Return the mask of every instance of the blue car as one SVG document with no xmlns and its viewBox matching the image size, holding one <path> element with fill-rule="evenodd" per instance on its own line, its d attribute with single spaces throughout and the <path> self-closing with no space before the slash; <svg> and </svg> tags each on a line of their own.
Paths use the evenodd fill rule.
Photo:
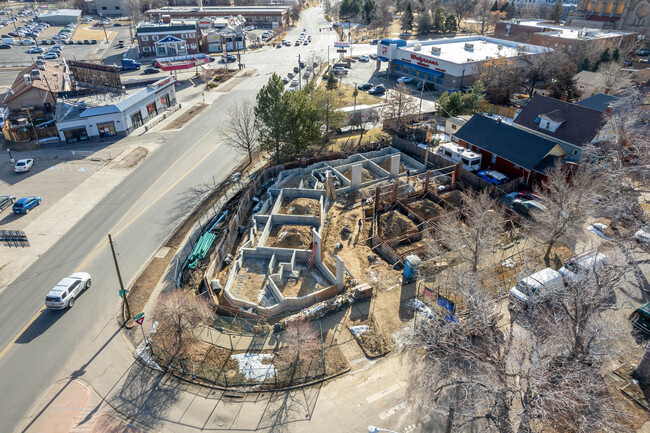
<svg viewBox="0 0 650 433">
<path fill-rule="evenodd" d="M 510 180 L 507 176 L 495 170 L 484 170 L 477 173 L 479 177 L 491 184 L 497 185 L 501 185 L 506 183 Z"/>
<path fill-rule="evenodd" d="M 21 198 L 14 203 L 13 208 L 13 212 L 17 214 L 22 213 L 27 214 L 32 209 L 40 204 L 42 198 L 34 196 L 26 197 Z"/>
</svg>

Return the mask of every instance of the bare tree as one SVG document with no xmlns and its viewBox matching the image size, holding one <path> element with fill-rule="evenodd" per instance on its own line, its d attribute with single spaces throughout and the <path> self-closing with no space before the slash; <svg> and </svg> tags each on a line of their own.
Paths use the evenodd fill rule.
<svg viewBox="0 0 650 433">
<path fill-rule="evenodd" d="M 572 170 L 567 169 L 559 162 L 547 171 L 547 178 L 540 186 L 535 188 L 543 197 L 541 201 L 545 208 L 537 211 L 532 215 L 533 222 L 530 227 L 534 236 L 541 240 L 546 246 L 544 260 L 546 264 L 550 266 L 550 257 L 553 247 L 559 243 L 565 235 L 571 235 L 577 232 L 586 218 L 593 213 L 597 199 L 601 190 L 598 176 L 594 176 L 595 168 L 591 164 L 585 163 L 579 166 L 572 165 Z"/>
<path fill-rule="evenodd" d="M 472 272 L 476 272 L 478 268 L 480 259 L 487 256 L 498 242 L 503 231 L 503 217 L 496 207 L 494 201 L 486 190 L 479 193 L 463 194 L 463 207 L 460 212 L 456 211 L 447 211 L 441 215 L 436 224 L 436 229 L 440 238 L 446 247 L 457 252 L 462 260 L 470 265 Z"/>
<path fill-rule="evenodd" d="M 412 97 L 410 92 L 404 83 L 398 83 L 392 90 L 387 91 L 386 102 L 383 108 L 383 117 L 399 132 L 403 131 L 410 119 L 409 116 L 416 114 L 418 110 L 418 106 L 415 99 Z"/>
<path fill-rule="evenodd" d="M 279 359 L 295 366 L 302 361 L 309 361 L 319 358 L 322 353 L 322 348 L 320 335 L 316 329 L 310 322 L 303 318 L 299 318 L 288 323 L 287 327 L 281 337 L 283 344 L 277 355 Z"/>
<path fill-rule="evenodd" d="M 371 23 L 371 27 L 381 29 L 381 34 L 386 34 L 388 29 L 392 22 L 393 18 L 393 14 L 391 10 L 392 4 L 389 0 L 378 0 L 375 4 L 376 6 Z"/>
<path fill-rule="evenodd" d="M 253 161 L 252 156 L 257 150 L 259 142 L 259 129 L 255 113 L 255 107 L 251 99 L 244 99 L 233 108 L 229 116 L 229 129 L 231 133 L 231 140 L 232 146 L 236 148 L 240 152 L 248 154 L 250 164 Z"/>
<path fill-rule="evenodd" d="M 608 92 L 613 93 L 617 93 L 621 89 L 622 67 L 620 63 L 614 61 L 610 61 L 599 67 L 598 71 L 602 77 L 602 81 L 603 85 Z"/>
<path fill-rule="evenodd" d="M 624 416 L 619 406 L 610 396 L 600 373 L 601 363 L 581 363 L 562 356 L 564 348 L 553 335 L 549 337 L 543 324 L 527 328 L 516 327 L 511 317 L 510 321 L 496 325 L 494 318 L 500 309 L 500 301 L 488 295 L 480 280 L 472 273 L 456 273 L 454 292 L 463 298 L 463 316 L 450 321 L 445 310 L 432 308 L 424 314 L 418 314 L 418 324 L 412 336 L 405 336 L 405 347 L 417 358 L 411 383 L 411 400 L 433 414 L 447 414 L 450 408 L 454 410 L 453 424 L 458 430 L 495 431 L 502 433 L 555 431 L 590 432 L 597 426 L 597 431 L 614 432 L 622 428 L 621 423 Z"/>
<path fill-rule="evenodd" d="M 460 28 L 462 21 L 469 16 L 474 9 L 476 5 L 475 0 L 454 0 L 452 6 L 457 22 L 459 28 Z"/>
<path fill-rule="evenodd" d="M 493 1 L 489 0 L 479 0 L 475 3 L 474 12 L 474 16 L 478 23 L 476 31 L 482 35 L 486 34 L 495 23 L 505 15 L 505 13 L 495 12 L 492 11 Z"/>
<path fill-rule="evenodd" d="M 162 336 L 161 343 L 168 354 L 175 356 L 181 354 L 197 340 L 197 329 L 202 325 L 210 324 L 213 319 L 214 314 L 207 300 L 203 296 L 177 289 L 161 295 L 155 315 L 159 325 L 157 333 Z"/>
<path fill-rule="evenodd" d="M 370 109 L 365 111 L 359 110 L 355 111 L 352 115 L 349 122 L 351 126 L 357 127 L 361 131 L 359 139 L 357 146 L 361 145 L 364 133 L 367 126 L 379 122 L 380 118 L 379 113 L 374 109 Z"/>
</svg>

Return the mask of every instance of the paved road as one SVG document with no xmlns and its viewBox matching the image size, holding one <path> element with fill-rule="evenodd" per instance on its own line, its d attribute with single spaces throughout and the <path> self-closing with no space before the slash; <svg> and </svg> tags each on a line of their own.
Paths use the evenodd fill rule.
<svg viewBox="0 0 650 433">
<path fill-rule="evenodd" d="M 95 346 L 100 348 L 118 335 L 116 317 L 120 301 L 117 293 L 118 283 L 106 240 L 107 233 L 113 233 L 123 278 L 128 283 L 178 223 L 199 201 L 199 191 L 212 182 L 212 177 L 220 180 L 243 158 L 228 147 L 223 126 L 230 108 L 242 98 L 254 96 L 271 72 L 288 70 L 294 61 L 287 51 L 307 52 L 311 49 L 325 50 L 334 33 L 319 34 L 316 27 L 313 46 L 282 49 L 284 56 L 278 57 L 273 49 L 268 48 L 256 53 L 243 55 L 248 67 L 257 69 L 258 73 L 219 98 L 217 102 L 178 133 L 168 139 L 167 143 L 151 155 L 67 234 L 43 255 L 3 292 L 3 306 L 0 311 L 0 387 L 3 391 L 0 395 L 0 432 L 20 431 L 28 422 L 27 416 L 39 403 L 39 398 L 47 387 L 57 381 L 70 376 L 81 376 L 92 362 Z M 89 271 L 93 278 L 92 288 L 80 296 L 73 309 L 59 312 L 42 310 L 43 299 L 47 291 L 63 277 L 77 270 Z M 316 22 L 316 9 L 306 13 L 306 25 L 311 28 Z"/>
</svg>

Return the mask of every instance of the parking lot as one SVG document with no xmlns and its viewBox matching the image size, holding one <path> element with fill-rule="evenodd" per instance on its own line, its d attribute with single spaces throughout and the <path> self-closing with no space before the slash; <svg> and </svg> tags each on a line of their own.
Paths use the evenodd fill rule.
<svg viewBox="0 0 650 433">
<path fill-rule="evenodd" d="M 38 196 L 42 198 L 41 204 L 33 209 L 29 214 L 14 214 L 10 208 L 3 210 L 0 216 L 0 227 L 5 230 L 19 230 L 23 228 L 103 166 L 109 160 L 109 150 L 102 150 L 97 152 L 89 151 L 52 149 L 54 150 L 38 150 L 36 158 L 28 152 L 12 153 L 14 159 L 34 157 L 34 165 L 27 173 L 14 173 L 14 165 L 9 160 L 8 154 L 0 155 L 0 195 L 12 195 L 18 198 L 28 196 Z"/>
</svg>

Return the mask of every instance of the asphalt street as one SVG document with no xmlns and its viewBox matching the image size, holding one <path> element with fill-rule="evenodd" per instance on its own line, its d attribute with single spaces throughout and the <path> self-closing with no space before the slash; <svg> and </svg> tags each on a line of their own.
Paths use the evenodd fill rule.
<svg viewBox="0 0 650 433">
<path fill-rule="evenodd" d="M 167 140 L 166 144 L 149 156 L 120 184 L 62 238 L 2 292 L 4 306 L 0 310 L 0 387 L 3 391 L 0 395 L 0 432 L 20 431 L 30 421 L 27 417 L 39 403 L 39 398 L 52 383 L 67 377 L 81 377 L 92 361 L 95 346 L 100 348 L 112 338 L 117 330 L 116 314 L 119 310 L 118 282 L 107 243 L 107 234 L 112 233 L 115 242 L 123 279 L 128 284 L 176 226 L 196 205 L 213 180 L 221 181 L 243 157 L 232 150 L 227 143 L 227 131 L 223 126 L 227 120 L 227 113 L 241 99 L 254 97 L 273 71 L 285 71 L 297 60 L 297 54 L 317 50 L 326 51 L 328 43 L 336 38 L 334 32 L 318 32 L 319 21 L 325 22 L 317 8 L 304 13 L 304 24 L 315 38 L 312 46 L 283 49 L 283 56 L 278 56 L 272 47 L 242 56 L 249 69 L 256 69 L 257 73 L 223 95 L 208 109 Z M 80 270 L 90 272 L 93 280 L 92 288 L 80 296 L 73 309 L 62 311 L 43 310 L 44 295 L 62 278 Z M 296 36 L 301 28 L 292 30 Z"/>
</svg>

